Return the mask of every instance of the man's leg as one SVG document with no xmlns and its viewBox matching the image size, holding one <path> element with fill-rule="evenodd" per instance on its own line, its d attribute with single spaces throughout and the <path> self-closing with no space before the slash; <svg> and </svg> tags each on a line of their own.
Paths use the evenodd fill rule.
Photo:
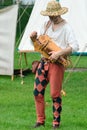
<svg viewBox="0 0 87 130">
<path fill-rule="evenodd" d="M 46 71 L 43 67 L 42 69 L 42 65 L 41 62 L 37 70 L 35 79 L 34 88 L 34 92 L 35 102 L 36 110 L 37 118 L 37 122 L 41 123 L 42 125 L 45 121 L 45 105 L 44 96 L 45 90 L 47 83 L 48 83 L 46 78 L 47 70 Z"/>
<path fill-rule="evenodd" d="M 64 74 L 64 70 L 63 66 L 55 64 L 50 64 L 50 67 L 48 68 L 50 68 L 48 76 L 49 77 L 50 87 L 51 96 L 53 101 L 53 126 L 55 127 L 60 125 L 60 116 L 62 108 L 61 92 L 62 87 L 62 83 Z"/>
</svg>

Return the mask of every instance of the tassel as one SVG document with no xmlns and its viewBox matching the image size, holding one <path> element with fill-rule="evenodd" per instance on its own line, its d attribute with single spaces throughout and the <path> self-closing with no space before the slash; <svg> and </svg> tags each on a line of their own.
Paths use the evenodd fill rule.
<svg viewBox="0 0 87 130">
<path fill-rule="evenodd" d="M 66 93 L 62 88 L 61 93 L 63 96 L 66 96 Z"/>
</svg>

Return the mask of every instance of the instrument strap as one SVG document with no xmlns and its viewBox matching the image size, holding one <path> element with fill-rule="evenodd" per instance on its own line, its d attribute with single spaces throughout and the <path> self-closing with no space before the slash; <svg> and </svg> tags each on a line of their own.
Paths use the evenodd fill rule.
<svg viewBox="0 0 87 130">
<path fill-rule="evenodd" d="M 51 21 L 49 20 L 46 25 L 45 28 L 44 33 L 42 34 L 46 34 L 47 29 L 50 27 L 51 23 Z"/>
</svg>

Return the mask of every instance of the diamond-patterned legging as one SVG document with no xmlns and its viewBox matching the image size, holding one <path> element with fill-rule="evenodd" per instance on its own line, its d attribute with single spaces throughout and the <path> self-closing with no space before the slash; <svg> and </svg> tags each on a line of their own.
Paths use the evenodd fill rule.
<svg viewBox="0 0 87 130">
<path fill-rule="evenodd" d="M 53 124 L 61 125 L 60 124 L 60 114 L 62 109 L 61 102 L 61 98 L 60 97 L 56 97 L 58 98 L 53 99 L 53 119 L 54 117 Z"/>
<path fill-rule="evenodd" d="M 61 102 L 61 93 L 62 83 L 64 72 L 64 68 L 63 66 L 59 64 L 59 65 L 51 63 L 44 63 L 42 60 L 38 67 L 35 78 L 34 89 L 35 104 L 36 108 L 37 120 L 37 122 L 43 123 L 45 120 L 45 103 L 44 99 L 45 89 L 49 81 L 50 85 L 50 92 L 53 102 L 53 124 L 60 124 L 60 114 L 62 109 Z"/>
</svg>

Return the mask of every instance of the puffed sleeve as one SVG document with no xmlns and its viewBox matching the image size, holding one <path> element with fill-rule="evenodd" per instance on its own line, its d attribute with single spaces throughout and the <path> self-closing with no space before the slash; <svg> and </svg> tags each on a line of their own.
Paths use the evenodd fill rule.
<svg viewBox="0 0 87 130">
<path fill-rule="evenodd" d="M 72 47 L 72 52 L 75 52 L 79 50 L 79 46 L 78 41 L 76 38 L 76 36 L 71 26 L 68 25 L 66 33 L 67 45 L 70 45 L 68 46 Z"/>
</svg>

